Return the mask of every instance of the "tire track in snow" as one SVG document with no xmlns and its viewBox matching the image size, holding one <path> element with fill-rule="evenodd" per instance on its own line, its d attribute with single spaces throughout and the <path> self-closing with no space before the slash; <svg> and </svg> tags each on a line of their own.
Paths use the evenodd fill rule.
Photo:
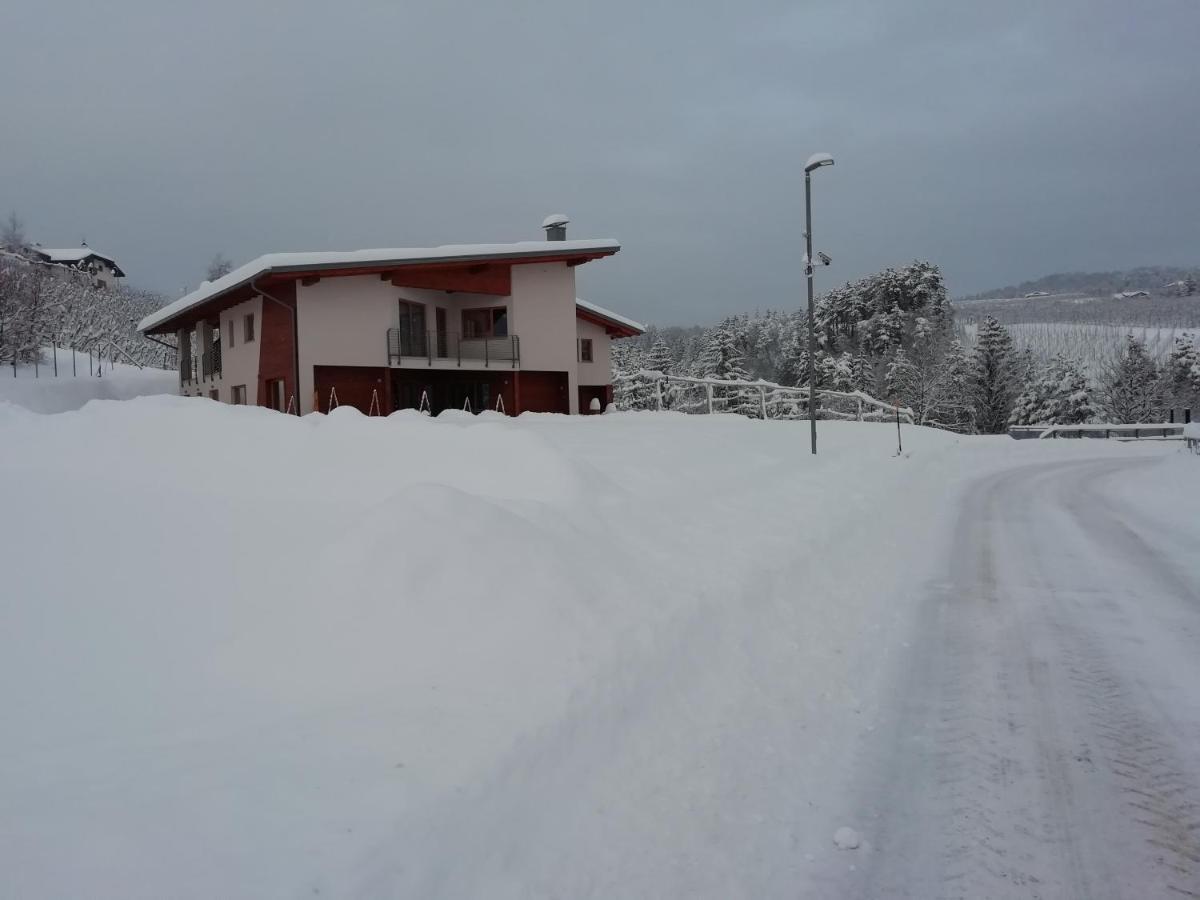
<svg viewBox="0 0 1200 900">
<path fill-rule="evenodd" d="M 913 668 L 898 690 L 899 715 L 866 783 L 864 819 L 873 808 L 880 824 L 844 894 L 864 897 L 1027 898 L 1200 896 L 1200 759 L 1194 748 L 1196 709 L 1173 709 L 1146 687 L 1157 661 L 1136 634 L 1145 605 L 1129 604 L 1130 575 L 1152 583 L 1160 595 L 1200 616 L 1190 581 L 1115 517 L 1113 508 L 1095 497 L 1094 482 L 1141 462 L 1105 461 L 1019 468 L 984 480 L 966 497 L 949 566 L 950 581 L 933 585 L 915 635 Z M 1181 682 L 1200 673 L 1194 664 L 1187 671 L 1166 673 Z"/>
</svg>

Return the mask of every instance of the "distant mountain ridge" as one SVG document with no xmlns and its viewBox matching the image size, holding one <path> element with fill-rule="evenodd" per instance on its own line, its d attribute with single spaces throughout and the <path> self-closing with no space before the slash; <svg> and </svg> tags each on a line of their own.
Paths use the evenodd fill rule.
<svg viewBox="0 0 1200 900">
<path fill-rule="evenodd" d="M 1148 266 L 1119 271 L 1090 273 L 1081 272 L 1057 273 L 1015 285 L 957 298 L 959 301 L 982 300 L 1022 297 L 1031 292 L 1040 291 L 1049 294 L 1080 294 L 1090 296 L 1108 296 L 1122 291 L 1145 290 L 1155 294 L 1169 293 L 1168 284 L 1184 280 L 1190 275 L 1200 282 L 1200 267 Z"/>
</svg>

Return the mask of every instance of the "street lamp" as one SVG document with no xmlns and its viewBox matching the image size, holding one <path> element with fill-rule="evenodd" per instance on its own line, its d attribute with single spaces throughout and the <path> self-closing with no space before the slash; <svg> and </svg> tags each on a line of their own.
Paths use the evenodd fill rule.
<svg viewBox="0 0 1200 900">
<path fill-rule="evenodd" d="M 806 242 L 806 252 L 804 258 L 808 297 L 808 359 L 810 371 L 809 376 L 809 412 L 811 436 L 811 451 L 814 456 L 817 452 L 816 403 L 817 380 L 815 353 L 815 320 L 813 274 L 813 253 L 811 207 L 811 173 L 817 168 L 834 165 L 833 157 L 827 153 L 816 153 L 810 157 L 805 166 Z M 821 253 L 822 264 L 828 265 L 830 261 L 828 255 Z"/>
</svg>

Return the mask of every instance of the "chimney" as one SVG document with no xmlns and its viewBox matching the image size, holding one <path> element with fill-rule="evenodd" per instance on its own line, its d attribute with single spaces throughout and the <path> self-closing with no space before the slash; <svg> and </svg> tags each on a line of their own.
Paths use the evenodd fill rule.
<svg viewBox="0 0 1200 900">
<path fill-rule="evenodd" d="M 546 233 L 546 241 L 562 241 L 566 240 L 566 226 L 569 220 L 564 214 L 551 214 L 544 219 L 542 226 Z"/>
</svg>

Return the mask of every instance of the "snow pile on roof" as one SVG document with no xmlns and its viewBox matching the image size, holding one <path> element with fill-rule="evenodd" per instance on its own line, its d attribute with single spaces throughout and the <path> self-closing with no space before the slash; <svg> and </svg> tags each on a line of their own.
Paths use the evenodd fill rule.
<svg viewBox="0 0 1200 900">
<path fill-rule="evenodd" d="M 0 708 L 4 709 L 4 764 L 0 768 L 0 873 L 12 897 L 253 897 L 822 896 L 805 875 L 840 854 L 828 838 L 847 821 L 868 828 L 846 805 L 852 761 L 878 721 L 883 667 L 904 636 L 894 625 L 913 621 L 915 564 L 941 548 L 939 517 L 961 485 L 955 479 L 990 460 L 1080 454 L 1079 443 L 977 439 L 905 427 L 905 458 L 896 459 L 893 426 L 821 422 L 821 456 L 808 455 L 808 424 L 644 412 L 591 417 L 442 414 L 366 418 L 351 408 L 299 418 L 196 399 L 151 397 L 43 417 L 0 403 L 0 495 L 11 514 L 1 518 Z"/>
<path fill-rule="evenodd" d="M 113 263 L 112 258 L 89 247 L 85 246 L 74 248 L 47 248 L 40 246 L 33 246 L 33 251 L 45 257 L 52 262 L 68 263 L 81 261 L 90 257 L 95 257 Z"/>
<path fill-rule="evenodd" d="M 577 307 L 626 326 L 641 332 L 645 332 L 646 327 L 638 322 L 592 303 L 576 298 Z"/>
<path fill-rule="evenodd" d="M 610 239 L 595 240 L 531 241 L 509 243 L 446 245 L 429 248 L 386 248 L 349 251 L 287 252 L 263 255 L 186 295 L 143 319 L 138 326 L 139 330 L 146 331 L 165 321 L 226 291 L 240 286 L 267 272 L 341 267 L 432 262 L 466 261 L 477 259 L 597 252 L 616 252 L 621 248 L 618 241 Z"/>
</svg>

